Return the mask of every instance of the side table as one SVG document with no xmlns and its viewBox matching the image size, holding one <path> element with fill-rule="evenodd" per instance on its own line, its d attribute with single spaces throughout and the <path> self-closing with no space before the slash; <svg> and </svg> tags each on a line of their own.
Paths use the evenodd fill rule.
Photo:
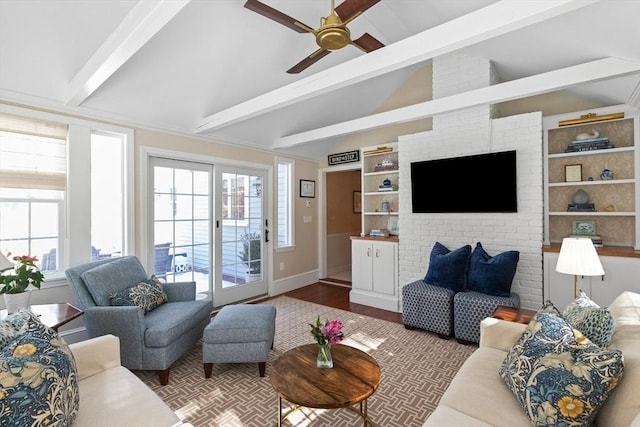
<svg viewBox="0 0 640 427">
<path fill-rule="evenodd" d="M 508 321 L 525 324 L 528 324 L 537 312 L 532 310 L 524 309 L 516 307 L 502 306 L 498 306 L 490 317 Z"/>
<path fill-rule="evenodd" d="M 50 327 L 58 333 L 58 328 L 83 314 L 83 311 L 68 303 L 56 303 L 54 304 L 35 304 L 31 305 L 30 309 L 34 314 L 38 315 L 42 323 Z M 5 318 L 8 314 L 6 309 L 0 310 L 0 318 Z"/>
</svg>

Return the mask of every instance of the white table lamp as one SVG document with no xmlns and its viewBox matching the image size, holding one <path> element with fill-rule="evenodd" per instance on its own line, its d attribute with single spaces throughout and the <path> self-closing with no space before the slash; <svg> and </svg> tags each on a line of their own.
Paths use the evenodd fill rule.
<svg viewBox="0 0 640 427">
<path fill-rule="evenodd" d="M 556 271 L 561 273 L 574 275 L 574 297 L 578 297 L 578 276 L 600 276 L 605 274 L 604 270 L 600 261 L 596 250 L 591 239 L 587 237 L 581 238 L 570 237 L 563 239 L 556 267 Z"/>
<path fill-rule="evenodd" d="M 15 267 L 14 263 L 9 260 L 5 255 L 0 252 L 0 272 L 2 272 L 7 270 L 12 269 Z"/>
</svg>

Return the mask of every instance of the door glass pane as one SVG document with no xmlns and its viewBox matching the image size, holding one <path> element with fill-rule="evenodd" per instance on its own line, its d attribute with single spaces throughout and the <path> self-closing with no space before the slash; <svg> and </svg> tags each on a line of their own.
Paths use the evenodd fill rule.
<svg viewBox="0 0 640 427">
<path fill-rule="evenodd" d="M 223 191 L 222 198 L 223 214 L 222 251 L 223 287 L 230 287 L 258 281 L 262 281 L 262 259 L 261 255 L 262 247 L 262 177 L 247 174 L 223 173 Z"/>
<path fill-rule="evenodd" d="M 198 293 L 210 292 L 209 267 L 211 263 L 210 254 L 210 211 L 211 198 L 209 194 L 211 173 L 195 169 L 210 168 L 210 166 L 177 161 L 155 160 L 163 165 L 155 165 L 153 169 L 154 195 L 154 273 L 168 282 L 189 281 L 196 281 L 196 289 Z M 171 167 L 167 165 L 175 163 L 176 167 Z M 199 194 L 193 194 L 196 188 Z"/>
</svg>

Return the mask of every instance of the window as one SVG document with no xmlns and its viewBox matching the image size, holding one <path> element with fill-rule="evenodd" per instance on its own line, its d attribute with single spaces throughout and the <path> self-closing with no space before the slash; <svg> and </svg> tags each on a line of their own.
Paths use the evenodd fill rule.
<svg viewBox="0 0 640 427">
<path fill-rule="evenodd" d="M 276 188 L 277 218 L 277 248 L 290 247 L 294 245 L 293 227 L 292 223 L 293 217 L 293 188 L 294 164 L 293 160 L 280 158 L 276 158 L 277 170 Z"/>
<path fill-rule="evenodd" d="M 67 266 L 113 255 L 127 254 L 134 247 L 133 230 L 133 189 L 132 157 L 133 131 L 129 129 L 25 108 L 3 105 L 0 115 L 0 252 L 36 256 L 48 282 L 64 279 L 64 270 Z"/>
<path fill-rule="evenodd" d="M 119 256 L 123 253 L 124 245 L 124 218 L 123 214 L 125 203 L 123 196 L 125 194 L 124 169 L 125 137 L 121 134 L 113 134 L 92 131 L 91 136 L 91 261 L 113 256 Z"/>
<path fill-rule="evenodd" d="M 60 247 L 60 237 L 62 233 L 60 220 L 63 216 L 66 184 L 66 151 L 67 125 L 47 122 L 3 114 L 0 118 L 0 251 L 7 254 L 36 256 L 39 260 L 38 264 L 42 271 L 54 271 L 58 269 L 57 255 Z"/>
</svg>

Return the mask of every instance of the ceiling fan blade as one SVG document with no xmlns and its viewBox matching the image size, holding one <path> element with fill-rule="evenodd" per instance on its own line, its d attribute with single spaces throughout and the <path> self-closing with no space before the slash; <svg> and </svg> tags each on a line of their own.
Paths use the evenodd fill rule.
<svg viewBox="0 0 640 427">
<path fill-rule="evenodd" d="M 381 0 L 346 0 L 335 8 L 336 13 L 344 23 L 350 21 L 380 1 Z"/>
<path fill-rule="evenodd" d="M 352 44 L 356 46 L 365 52 L 370 52 L 378 49 L 385 46 L 384 44 L 368 33 L 364 33 L 362 36 L 355 40 L 352 40 Z"/>
<path fill-rule="evenodd" d="M 315 63 L 330 53 L 332 52 L 321 48 L 317 50 L 294 66 L 286 72 L 290 74 L 295 74 L 299 73 Z"/>
<path fill-rule="evenodd" d="M 279 23 L 297 32 L 302 33 L 313 32 L 312 28 L 285 14 L 257 0 L 247 0 L 244 7 Z"/>
</svg>

